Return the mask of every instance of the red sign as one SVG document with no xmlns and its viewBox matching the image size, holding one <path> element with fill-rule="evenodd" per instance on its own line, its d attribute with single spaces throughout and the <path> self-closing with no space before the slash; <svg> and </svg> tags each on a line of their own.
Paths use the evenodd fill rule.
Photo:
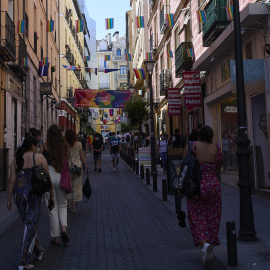
<svg viewBox="0 0 270 270">
<path fill-rule="evenodd" d="M 178 88 L 168 88 L 167 92 L 168 110 L 168 115 L 177 116 L 177 115 L 181 115 L 181 100 L 180 89 Z"/>
<path fill-rule="evenodd" d="M 200 72 L 198 71 L 192 71 L 190 72 L 183 72 L 182 77 L 183 75 L 183 82 L 185 91 L 184 95 L 185 99 L 185 107 L 201 107 L 202 105 L 201 87 L 200 78 Z"/>
</svg>

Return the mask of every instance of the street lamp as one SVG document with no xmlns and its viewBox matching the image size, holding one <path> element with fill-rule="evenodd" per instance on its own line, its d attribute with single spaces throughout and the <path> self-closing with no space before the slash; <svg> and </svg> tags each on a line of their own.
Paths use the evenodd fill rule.
<svg viewBox="0 0 270 270">
<path fill-rule="evenodd" d="M 152 174 L 157 172 L 156 167 L 156 153 L 155 148 L 156 150 L 155 139 L 154 121 L 153 102 L 153 98 L 152 79 L 152 74 L 154 67 L 155 61 L 144 61 L 144 63 L 146 67 L 146 69 L 149 75 L 149 81 L 150 99 L 150 111 L 151 129 L 151 138 L 150 136 L 151 142 L 151 168 Z"/>
<path fill-rule="evenodd" d="M 251 184 L 249 170 L 249 156 L 250 152 L 248 147 L 250 142 L 247 136 L 246 111 L 244 82 L 243 73 L 242 43 L 241 40 L 241 29 L 239 8 L 239 4 L 238 0 L 233 0 L 234 26 L 235 48 L 236 79 L 237 91 L 237 101 L 238 123 L 238 136 L 236 140 L 235 140 L 238 147 L 236 153 L 238 157 L 239 179 L 238 185 L 240 190 L 240 220 L 239 233 L 238 240 L 247 241 L 253 241 L 257 240 L 254 224 L 254 220 L 252 203 L 251 192 Z"/>
</svg>

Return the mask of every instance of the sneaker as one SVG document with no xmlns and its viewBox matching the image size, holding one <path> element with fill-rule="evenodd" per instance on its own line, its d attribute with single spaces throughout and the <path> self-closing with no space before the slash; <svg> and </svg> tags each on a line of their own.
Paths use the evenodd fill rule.
<svg viewBox="0 0 270 270">
<path fill-rule="evenodd" d="M 95 171 L 96 173 L 97 169 L 96 167 L 94 171 Z"/>
<path fill-rule="evenodd" d="M 116 172 L 118 170 L 115 168 L 114 167 L 113 172 Z"/>
<path fill-rule="evenodd" d="M 101 172 L 102 170 L 100 167 L 98 171 Z"/>
<path fill-rule="evenodd" d="M 204 266 L 208 265 L 211 260 L 212 260 L 213 256 L 212 254 L 213 246 L 207 243 L 205 243 L 202 249 L 202 261 Z"/>
</svg>

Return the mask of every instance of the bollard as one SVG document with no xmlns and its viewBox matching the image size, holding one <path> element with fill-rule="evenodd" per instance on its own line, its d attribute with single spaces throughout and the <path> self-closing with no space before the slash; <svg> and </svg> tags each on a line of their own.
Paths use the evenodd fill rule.
<svg viewBox="0 0 270 270">
<path fill-rule="evenodd" d="M 167 201 L 167 186 L 166 179 L 162 179 L 162 199 L 163 201 Z"/>
<path fill-rule="evenodd" d="M 124 151 L 123 156 L 123 161 L 126 162 L 126 153 Z"/>
<path fill-rule="evenodd" d="M 139 163 L 137 159 L 135 162 L 136 171 L 136 175 L 140 174 L 139 173 Z"/>
<path fill-rule="evenodd" d="M 146 185 L 150 185 L 150 172 L 149 168 L 146 168 Z"/>
<path fill-rule="evenodd" d="M 153 191 L 156 192 L 157 190 L 157 172 L 154 172 L 152 173 L 153 177 Z"/>
<path fill-rule="evenodd" d="M 133 171 L 137 170 L 136 169 L 135 157 L 133 160 Z"/>
<path fill-rule="evenodd" d="M 238 265 L 237 256 L 237 251 L 236 236 L 236 232 L 235 221 L 228 221 L 226 222 L 227 238 L 227 250 L 228 262 L 228 266 L 236 266 Z"/>
<path fill-rule="evenodd" d="M 143 163 L 140 167 L 141 180 L 142 179 L 144 179 L 144 168 Z"/>
<path fill-rule="evenodd" d="M 127 155 L 127 159 L 126 163 L 129 167 L 129 163 L 130 157 L 131 156 Z"/>
<path fill-rule="evenodd" d="M 131 156 L 129 162 L 129 166 L 132 170 L 133 164 L 133 158 Z"/>
</svg>

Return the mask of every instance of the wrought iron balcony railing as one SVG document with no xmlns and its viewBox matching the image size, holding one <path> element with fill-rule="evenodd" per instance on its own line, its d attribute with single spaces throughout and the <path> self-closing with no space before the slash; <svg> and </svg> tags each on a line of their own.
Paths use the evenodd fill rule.
<svg viewBox="0 0 270 270">
<path fill-rule="evenodd" d="M 166 96 L 167 94 L 167 88 L 171 85 L 172 81 L 171 75 L 171 71 L 172 70 L 164 69 L 160 75 L 160 96 Z"/>
<path fill-rule="evenodd" d="M 176 73 L 176 77 L 179 78 L 181 77 L 183 71 L 189 71 L 192 69 L 193 65 L 193 59 L 192 57 L 188 57 L 187 50 L 188 49 L 192 49 L 193 47 L 193 46 L 192 42 L 182 42 L 175 52 L 175 63 Z"/>
</svg>

